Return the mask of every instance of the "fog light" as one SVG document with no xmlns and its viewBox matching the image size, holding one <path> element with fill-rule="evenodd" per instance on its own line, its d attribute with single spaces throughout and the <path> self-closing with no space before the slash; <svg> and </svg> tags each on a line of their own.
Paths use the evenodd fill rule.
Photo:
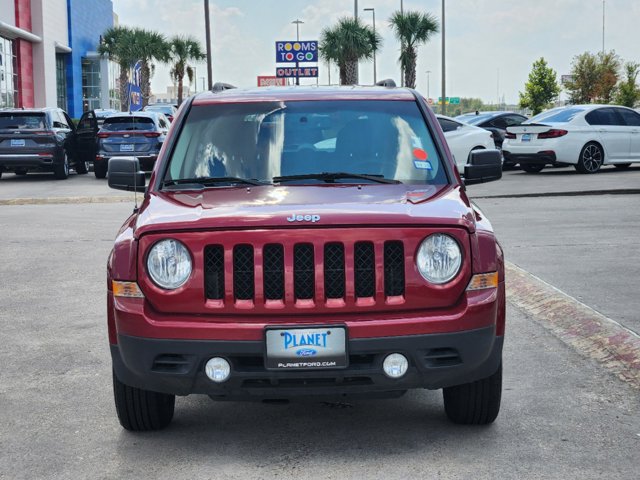
<svg viewBox="0 0 640 480">
<path fill-rule="evenodd" d="M 386 357 L 383 363 L 383 369 L 386 375 L 391 378 L 399 378 L 403 376 L 408 369 L 408 362 L 407 358 L 403 355 L 398 353 L 392 353 Z"/>
<path fill-rule="evenodd" d="M 230 370 L 231 370 L 229 362 L 223 358 L 219 357 L 214 357 L 209 360 L 206 364 L 205 369 L 206 375 L 213 381 L 217 383 L 221 383 L 227 380 L 230 375 Z"/>
</svg>

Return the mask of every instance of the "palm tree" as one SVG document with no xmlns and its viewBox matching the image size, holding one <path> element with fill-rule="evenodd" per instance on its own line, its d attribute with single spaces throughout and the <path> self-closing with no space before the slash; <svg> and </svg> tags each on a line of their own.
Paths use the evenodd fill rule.
<svg viewBox="0 0 640 480">
<path fill-rule="evenodd" d="M 206 58 L 201 45 L 197 40 L 189 36 L 174 36 L 170 41 L 170 51 L 172 67 L 170 72 L 172 79 L 176 81 L 178 85 L 178 91 L 177 96 L 178 104 L 182 103 L 183 95 L 183 80 L 186 73 L 191 85 L 193 82 L 194 72 L 192 66 L 187 62 L 194 61 L 200 61 Z"/>
<path fill-rule="evenodd" d="M 169 61 L 170 55 L 170 47 L 164 35 L 153 31 L 139 28 L 135 28 L 132 32 L 132 39 L 131 48 L 136 59 L 141 62 L 140 78 L 142 99 L 142 107 L 146 106 L 151 95 L 150 81 L 156 68 L 154 62 L 158 61 L 165 63 Z"/>
<path fill-rule="evenodd" d="M 423 13 L 416 11 L 410 11 L 402 13 L 397 10 L 389 20 L 391 26 L 402 47 L 399 60 L 401 65 L 406 86 L 410 88 L 415 88 L 416 76 L 417 52 L 417 47 L 422 44 L 427 42 L 433 34 L 439 32 L 439 23 L 434 15 L 427 13 Z"/>
<path fill-rule="evenodd" d="M 374 32 L 372 28 L 362 23 L 356 18 L 347 17 L 339 20 L 333 28 L 326 28 L 322 31 L 319 50 L 322 57 L 329 62 L 333 61 L 337 63 L 340 71 L 340 84 L 345 85 L 352 85 L 357 83 L 357 69 L 359 60 L 372 58 L 373 52 L 378 50 L 382 44 L 382 40 L 379 34 Z"/>
<path fill-rule="evenodd" d="M 129 72 L 131 67 L 137 60 L 131 48 L 133 32 L 130 28 L 122 26 L 108 28 L 102 35 L 102 41 L 98 48 L 98 53 L 103 56 L 107 57 L 119 65 L 119 93 L 121 110 L 125 112 L 128 108 L 128 91 L 127 86 L 129 78 Z"/>
</svg>

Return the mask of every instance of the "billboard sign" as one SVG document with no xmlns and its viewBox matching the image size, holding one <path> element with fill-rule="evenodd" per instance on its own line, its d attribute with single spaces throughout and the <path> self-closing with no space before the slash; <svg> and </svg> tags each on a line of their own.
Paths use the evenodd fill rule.
<svg viewBox="0 0 640 480">
<path fill-rule="evenodd" d="M 274 76 L 257 76 L 257 87 L 280 86 L 286 86 L 286 78 L 281 78 Z"/>
<path fill-rule="evenodd" d="M 318 41 L 276 41 L 276 63 L 318 63 Z"/>
<path fill-rule="evenodd" d="M 276 67 L 276 76 L 279 78 L 318 78 L 318 67 Z"/>
</svg>

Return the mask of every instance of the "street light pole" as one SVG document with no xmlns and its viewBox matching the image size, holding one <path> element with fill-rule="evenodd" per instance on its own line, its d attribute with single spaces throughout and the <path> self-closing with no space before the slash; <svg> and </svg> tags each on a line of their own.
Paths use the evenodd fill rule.
<svg viewBox="0 0 640 480">
<path fill-rule="evenodd" d="M 212 60 L 211 55 L 211 42 L 210 23 L 209 4 L 209 0 L 204 0 L 205 19 L 206 39 L 207 70 L 208 76 L 208 84 L 209 90 L 213 90 Z"/>
<path fill-rule="evenodd" d="M 304 22 L 298 19 L 294 20 L 296 21 L 291 22 L 292 24 L 296 24 L 296 41 L 299 42 L 300 38 L 299 30 L 299 26 L 300 24 L 304 24 Z M 296 61 L 296 85 L 300 86 L 299 79 L 299 64 L 297 60 Z"/>
<path fill-rule="evenodd" d="M 400 78 L 401 86 L 405 87 L 404 70 L 401 62 L 401 73 Z M 400 10 L 401 16 L 404 16 L 403 0 L 400 0 Z M 404 43 L 405 42 L 401 41 L 401 54 L 403 53 L 404 49 Z"/>
<path fill-rule="evenodd" d="M 357 21 L 358 17 L 358 0 L 354 0 L 354 17 Z"/>
<path fill-rule="evenodd" d="M 376 55 L 376 51 L 374 48 L 373 54 L 373 58 L 374 80 L 374 86 L 377 82 L 377 74 Z M 374 38 L 376 34 L 375 8 L 365 8 L 364 11 L 371 11 L 373 16 L 373 28 Z"/>
<path fill-rule="evenodd" d="M 445 51 L 446 53 L 445 44 L 445 0 L 442 0 L 442 66 L 441 79 L 442 83 L 441 87 L 442 97 L 442 106 L 441 111 L 443 115 L 446 114 L 446 64 Z"/>
<path fill-rule="evenodd" d="M 603 7 L 602 26 L 602 52 L 604 56 L 605 50 L 605 0 L 603 0 Z"/>
<path fill-rule="evenodd" d="M 430 75 L 431 71 L 426 71 L 427 77 L 427 99 L 431 98 L 430 97 Z"/>
</svg>

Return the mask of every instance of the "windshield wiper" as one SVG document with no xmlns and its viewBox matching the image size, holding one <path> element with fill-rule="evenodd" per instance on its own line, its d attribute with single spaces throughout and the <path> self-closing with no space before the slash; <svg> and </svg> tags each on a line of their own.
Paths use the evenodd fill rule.
<svg viewBox="0 0 640 480">
<path fill-rule="evenodd" d="M 289 181 L 312 179 L 325 181 L 327 183 L 335 183 L 336 180 L 343 179 L 357 179 L 370 181 L 375 183 L 390 184 L 398 184 L 403 183 L 398 180 L 392 179 L 386 179 L 383 175 L 373 174 L 362 174 L 342 172 L 324 172 L 320 173 L 316 173 L 296 175 L 281 176 L 277 176 L 273 178 L 274 183 L 279 183 Z"/>
<path fill-rule="evenodd" d="M 205 187 L 223 184 L 235 185 L 240 184 L 245 184 L 257 186 L 266 185 L 266 183 L 256 180 L 230 176 L 226 176 L 224 177 L 202 177 L 186 178 L 171 180 L 167 180 L 163 181 L 162 186 L 193 185 L 201 187 Z"/>
</svg>

